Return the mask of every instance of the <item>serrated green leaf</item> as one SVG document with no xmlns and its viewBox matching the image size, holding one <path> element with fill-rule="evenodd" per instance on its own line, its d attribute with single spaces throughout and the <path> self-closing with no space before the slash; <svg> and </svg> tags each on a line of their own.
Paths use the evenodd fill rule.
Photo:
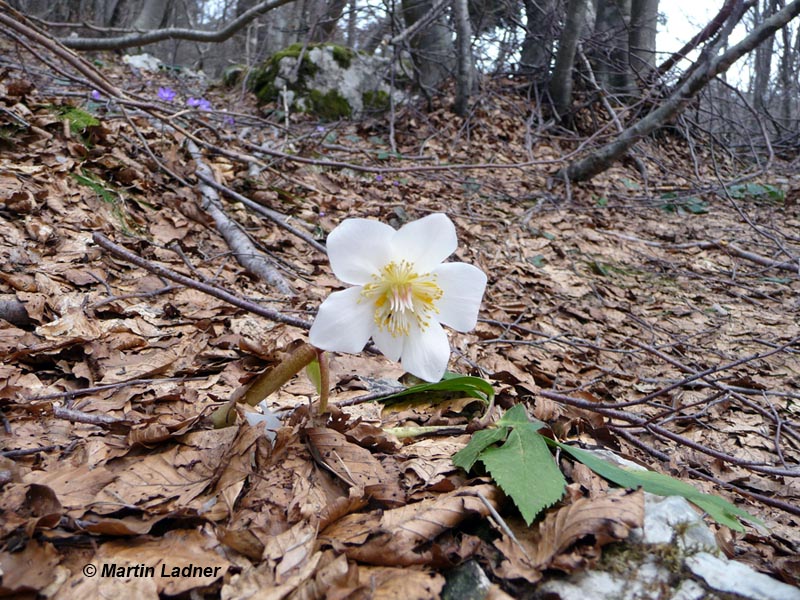
<svg viewBox="0 0 800 600">
<path fill-rule="evenodd" d="M 468 472 L 470 471 L 475 462 L 479 459 L 479 455 L 490 446 L 505 439 L 508 432 L 508 427 L 500 427 L 498 428 L 481 430 L 474 433 L 467 446 L 453 455 L 452 461 L 455 466 L 463 469 Z"/>
<path fill-rule="evenodd" d="M 641 488 L 651 493 L 663 496 L 682 496 L 708 513 L 714 520 L 736 531 L 743 532 L 744 528 L 739 519 L 748 520 L 763 525 L 763 522 L 738 507 L 718 496 L 700 492 L 694 486 L 668 476 L 653 471 L 624 469 L 611 464 L 587 451 L 548 439 L 547 443 L 558 446 L 599 475 L 620 486 L 631 489 Z"/>
<path fill-rule="evenodd" d="M 496 483 L 515 503 L 529 526 L 542 510 L 558 501 L 563 495 L 566 482 L 542 436 L 538 434 L 532 424 L 513 428 L 503 446 L 487 448 L 479 457 Z"/>
</svg>

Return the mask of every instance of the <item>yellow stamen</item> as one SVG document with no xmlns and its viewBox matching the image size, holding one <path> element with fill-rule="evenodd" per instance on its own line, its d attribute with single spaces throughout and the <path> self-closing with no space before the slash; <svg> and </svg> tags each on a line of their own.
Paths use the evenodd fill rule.
<svg viewBox="0 0 800 600">
<path fill-rule="evenodd" d="M 404 260 L 398 263 L 391 261 L 378 274 L 373 276 L 373 282 L 365 285 L 361 293 L 362 297 L 373 303 L 375 308 L 374 318 L 376 324 L 381 330 L 385 329 L 394 336 L 408 335 L 413 319 L 422 331 L 430 325 L 430 314 L 439 312 L 434 303 L 442 297 L 443 292 L 436 282 L 436 276 L 430 273 L 420 274 L 414 270 L 414 265 Z"/>
</svg>

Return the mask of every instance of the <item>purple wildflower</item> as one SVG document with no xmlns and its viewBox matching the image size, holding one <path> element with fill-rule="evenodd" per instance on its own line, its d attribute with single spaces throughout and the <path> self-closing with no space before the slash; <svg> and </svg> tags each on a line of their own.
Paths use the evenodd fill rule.
<svg viewBox="0 0 800 600">
<path fill-rule="evenodd" d="M 176 92 L 172 88 L 168 87 L 159 87 L 157 95 L 160 100 L 167 102 L 172 102 L 176 96 Z"/>
<path fill-rule="evenodd" d="M 92 99 L 96 101 L 99 101 L 103 98 L 98 90 L 92 90 L 91 94 L 90 95 Z"/>
<path fill-rule="evenodd" d="M 195 107 L 202 111 L 211 111 L 211 105 L 210 101 L 204 98 L 199 98 L 189 97 L 187 100 L 187 105 L 191 107 Z"/>
<path fill-rule="evenodd" d="M 223 118 L 223 123 L 226 127 L 230 127 L 231 128 L 235 127 L 235 120 L 233 116 L 229 115 L 225 115 Z"/>
</svg>

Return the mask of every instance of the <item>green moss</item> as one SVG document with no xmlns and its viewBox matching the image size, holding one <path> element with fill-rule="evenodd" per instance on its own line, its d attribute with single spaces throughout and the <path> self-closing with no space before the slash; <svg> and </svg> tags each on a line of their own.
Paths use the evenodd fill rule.
<svg viewBox="0 0 800 600">
<path fill-rule="evenodd" d="M 352 109 L 347 100 L 334 90 L 324 93 L 317 90 L 310 90 L 308 94 L 308 98 L 311 104 L 310 111 L 324 120 L 335 120 L 351 116 Z"/>
<path fill-rule="evenodd" d="M 355 53 L 352 49 L 337 45 L 331 44 L 327 46 L 332 47 L 333 58 L 342 69 L 347 69 L 351 66 L 353 58 L 355 57 Z"/>
<path fill-rule="evenodd" d="M 71 132 L 75 134 L 81 134 L 85 132 L 87 128 L 100 125 L 100 121 L 89 113 L 80 109 L 72 107 L 62 107 L 57 110 L 60 116 L 69 121 Z"/>
<path fill-rule="evenodd" d="M 274 83 L 280 72 L 280 61 L 287 57 L 297 59 L 303 51 L 304 44 L 296 43 L 274 54 L 264 62 L 262 67 L 254 69 L 250 74 L 248 86 L 256 95 L 260 103 L 274 102 L 278 100 L 281 90 Z M 301 62 L 296 82 L 287 84 L 288 89 L 303 94 L 307 88 L 307 81 L 317 73 L 318 67 L 307 59 L 307 52 L 312 46 L 307 46 Z"/>
<path fill-rule="evenodd" d="M 379 112 L 383 112 L 389 109 L 390 105 L 390 97 L 387 92 L 380 90 L 375 90 L 371 91 L 366 91 L 362 94 L 362 98 L 364 109 Z"/>
</svg>

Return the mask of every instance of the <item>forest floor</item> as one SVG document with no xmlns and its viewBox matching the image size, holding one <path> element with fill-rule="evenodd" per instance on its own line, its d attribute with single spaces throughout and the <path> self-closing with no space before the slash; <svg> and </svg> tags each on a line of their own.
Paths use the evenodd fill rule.
<svg viewBox="0 0 800 600">
<path fill-rule="evenodd" d="M 0 449 L 0 556 L 4 592 L 72 598 L 205 594 L 239 598 L 258 588 L 280 598 L 362 597 L 370 588 L 422 598 L 437 596 L 448 568 L 474 556 L 503 591 L 520 595 L 536 577 L 513 572 L 480 498 L 488 499 L 521 539 L 524 526 L 516 509 L 485 476 L 472 478 L 452 465 L 452 454 L 466 445 L 479 411 L 473 398 L 389 406 L 373 400 L 404 375 L 398 365 L 372 354 L 331 357 L 333 418 L 327 427 L 312 427 L 307 417 L 315 386 L 300 375 L 268 399 L 271 411 L 289 415 L 274 441 L 242 417 L 232 427 L 212 429 L 208 415 L 256 374 L 275 365 L 300 340 L 321 301 L 339 285 L 318 245 L 344 217 L 370 217 L 396 226 L 436 211 L 450 215 L 460 235 L 456 259 L 479 266 L 490 277 L 478 325 L 472 333 L 452 335 L 451 371 L 485 377 L 497 389 L 499 410 L 522 402 L 561 441 L 612 450 L 639 463 L 725 497 L 765 522 L 741 534 L 710 522 L 725 553 L 790 583 L 799 583 L 800 421 L 800 218 L 798 165 L 776 165 L 743 179 L 744 167 L 722 149 L 672 133 L 637 145 L 634 162 L 618 165 L 584 186 L 566 186 L 551 175 L 585 139 L 557 128 L 536 129 L 529 102 L 509 82 L 488 84 L 468 119 L 454 118 L 447 100 L 428 111 L 409 106 L 358 122 L 324 123 L 262 110 L 237 89 L 210 88 L 185 72 L 144 72 L 102 55 L 100 69 L 112 86 L 91 98 L 100 80 L 40 47 L 39 62 L 6 51 L 0 81 Z M 153 273 L 94 243 L 97 232 L 149 265 L 158 264 L 202 284 L 297 319 L 300 326 L 279 323 Z M 166 559 L 211 569 L 188 577 L 87 577 L 84 565 L 150 566 Z M 272 283 L 247 274 L 218 230 L 234 221 L 275 270 Z M 585 497 L 595 500 L 614 493 L 612 485 L 561 457 L 569 491 L 553 512 Z M 553 551 L 537 571 L 582 569 L 599 558 L 591 534 Z M 285 216 L 301 237 L 198 179 L 206 166 L 217 184 Z M 447 433 L 398 440 L 387 428 L 447 424 Z M 188 97 L 209 99 L 210 111 L 186 108 Z M 159 85 L 178 91 L 170 102 L 158 98 Z"/>
</svg>

